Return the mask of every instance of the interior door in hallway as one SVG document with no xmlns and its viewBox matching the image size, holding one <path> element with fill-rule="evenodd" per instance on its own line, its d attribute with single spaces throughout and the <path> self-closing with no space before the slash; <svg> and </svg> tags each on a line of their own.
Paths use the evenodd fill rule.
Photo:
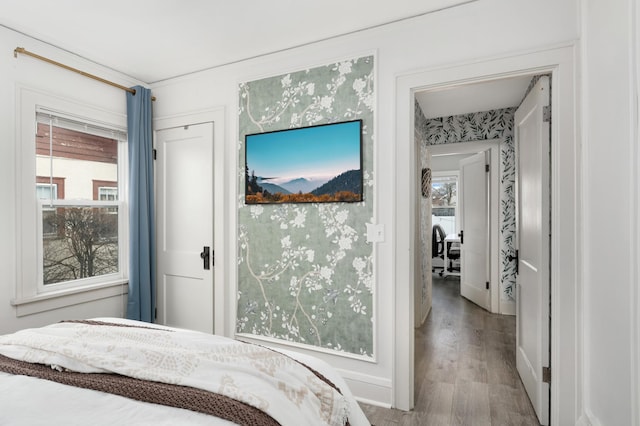
<svg viewBox="0 0 640 426">
<path fill-rule="evenodd" d="M 156 131 L 157 160 L 156 164 L 157 202 L 158 316 L 156 321 L 161 324 L 213 333 L 214 328 L 213 235 L 213 123 L 199 124 Z"/>
<path fill-rule="evenodd" d="M 549 422 L 549 384 L 543 378 L 543 369 L 549 367 L 550 355 L 549 344 L 550 302 L 549 253 L 550 227 L 549 202 L 550 193 L 549 184 L 550 143 L 549 122 L 544 120 L 544 112 L 550 101 L 549 77 L 541 77 L 516 112 L 514 125 L 516 153 L 516 246 L 518 250 L 516 257 L 518 272 L 516 282 L 516 366 L 534 408 L 541 424 L 546 426 Z"/>
<path fill-rule="evenodd" d="M 461 230 L 459 235 L 461 240 L 461 284 L 460 291 L 461 295 L 485 309 L 490 311 L 490 291 L 487 284 L 489 280 L 489 228 L 488 177 L 486 153 L 481 152 L 460 161 L 460 208 Z"/>
</svg>

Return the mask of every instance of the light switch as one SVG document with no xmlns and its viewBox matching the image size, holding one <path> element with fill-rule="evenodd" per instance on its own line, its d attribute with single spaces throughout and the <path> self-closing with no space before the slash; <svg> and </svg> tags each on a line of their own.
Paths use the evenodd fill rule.
<svg viewBox="0 0 640 426">
<path fill-rule="evenodd" d="M 376 242 L 383 242 L 385 237 L 384 232 L 384 224 L 376 224 L 366 223 L 367 229 L 367 242 L 373 243 Z"/>
</svg>

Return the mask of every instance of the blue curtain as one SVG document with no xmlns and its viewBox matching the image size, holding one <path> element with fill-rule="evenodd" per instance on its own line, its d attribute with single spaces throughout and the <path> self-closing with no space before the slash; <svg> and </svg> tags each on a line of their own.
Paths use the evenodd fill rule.
<svg viewBox="0 0 640 426">
<path fill-rule="evenodd" d="M 129 241 L 130 245 L 129 264 L 129 282 L 127 318 L 149 322 L 153 322 L 155 314 L 156 294 L 155 227 L 154 204 L 153 169 L 151 90 L 136 85 L 134 94 L 127 92 L 128 153 L 129 167 Z"/>
</svg>

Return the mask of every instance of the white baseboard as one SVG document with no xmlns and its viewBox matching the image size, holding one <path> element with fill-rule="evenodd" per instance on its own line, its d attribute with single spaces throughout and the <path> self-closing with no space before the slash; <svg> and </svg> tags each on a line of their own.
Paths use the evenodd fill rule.
<svg viewBox="0 0 640 426">
<path fill-rule="evenodd" d="M 392 405 L 388 404 L 384 404 L 380 403 L 377 401 L 369 400 L 365 398 L 354 397 L 360 403 L 361 403 L 382 408 L 390 409 Z"/>
<path fill-rule="evenodd" d="M 514 301 L 502 300 L 500 300 L 500 313 L 504 315 L 516 315 L 516 305 Z"/>
<path fill-rule="evenodd" d="M 391 380 L 347 370 L 336 368 L 349 387 L 355 398 L 359 401 L 369 404 L 387 408 L 391 408 L 392 396 L 392 391 Z"/>
</svg>

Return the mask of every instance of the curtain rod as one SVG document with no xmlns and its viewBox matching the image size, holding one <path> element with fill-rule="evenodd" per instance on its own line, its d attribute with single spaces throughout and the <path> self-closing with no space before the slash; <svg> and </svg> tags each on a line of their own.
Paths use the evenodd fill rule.
<svg viewBox="0 0 640 426">
<path fill-rule="evenodd" d="M 14 50 L 14 58 L 17 58 L 18 53 L 27 55 L 40 60 L 56 66 L 60 67 L 106 84 L 126 91 L 135 95 L 137 90 L 129 88 L 97 76 L 72 67 L 39 55 L 29 51 L 22 47 L 16 47 Z M 154 101 L 157 99 L 153 95 L 150 100 Z"/>
</svg>

